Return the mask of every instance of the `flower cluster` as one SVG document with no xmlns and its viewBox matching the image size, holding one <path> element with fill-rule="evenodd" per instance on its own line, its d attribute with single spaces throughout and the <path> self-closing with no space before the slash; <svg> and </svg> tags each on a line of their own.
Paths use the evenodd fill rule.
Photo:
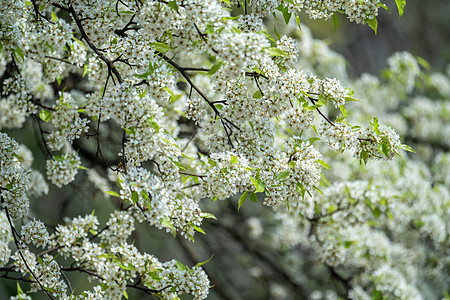
<svg viewBox="0 0 450 300">
<path fill-rule="evenodd" d="M 408 188 L 417 204 L 411 205 L 408 196 L 394 190 L 382 189 L 389 172 L 379 167 L 381 175 L 352 182 L 329 182 L 322 174 L 329 158 L 346 160 L 346 155 L 327 151 L 353 149 L 356 157 L 369 164 L 368 159 L 391 160 L 404 148 L 396 131 L 374 119 L 367 128 L 349 125 L 345 106 L 354 94 L 347 86 L 344 61 L 323 43 L 314 40 L 306 27 L 302 33 L 270 36 L 262 18 L 279 10 L 287 24 L 292 12 L 305 11 L 313 18 L 329 18 L 336 13 L 343 13 L 352 21 L 374 26 L 379 8 L 385 6 L 378 0 L 345 1 L 341 0 L 245 1 L 236 5 L 228 1 L 207 0 L 167 1 L 7 1 L 0 4 L 0 68 L 2 87 L 0 129 L 18 129 L 18 140 L 28 139 L 27 126 L 33 121 L 45 153 L 47 179 L 59 188 L 76 181 L 84 187 L 79 191 L 88 193 L 95 188 L 115 206 L 108 212 L 59 220 L 53 231 L 40 220 L 28 215 L 29 195 L 40 197 L 50 191 L 41 173 L 32 169 L 33 154 L 4 133 L 0 133 L 0 193 L 3 211 L 0 215 L 0 266 L 13 261 L 8 271 L 21 273 L 24 280 L 30 280 L 30 293 L 40 290 L 60 299 L 121 299 L 132 288 L 166 299 L 175 299 L 186 293 L 197 299 L 206 299 L 211 284 L 200 263 L 190 268 L 175 260 L 162 263 L 153 255 L 141 252 L 130 240 L 140 226 L 135 223 L 145 221 L 153 227 L 193 240 L 195 232 L 205 233 L 201 226 L 204 219 L 215 217 L 201 210 L 205 198 L 225 200 L 240 195 L 239 208 L 247 198 L 274 208 L 279 225 L 276 241 L 285 247 L 306 243 L 320 261 L 332 268 L 339 266 L 355 269 L 350 297 L 365 296 L 367 287 L 388 296 L 415 298 L 418 294 L 415 271 L 410 275 L 395 262 L 404 262 L 401 251 L 422 257 L 398 239 L 402 228 L 414 227 L 437 248 L 448 246 L 448 224 L 443 221 L 449 204 L 438 202 L 449 194 L 441 186 L 432 191 L 430 182 L 423 195 L 408 181 L 394 180 L 397 189 Z M 391 90 L 411 93 L 420 70 L 414 57 L 402 52 L 389 60 Z M 415 99 L 402 112 L 409 122 L 415 122 L 420 114 L 428 120 L 436 112 L 426 100 Z M 64 272 L 79 271 L 94 283 L 91 290 L 73 292 Z M 265 224 L 255 218 L 245 223 L 253 242 L 260 242 Z M 446 77 L 434 74 L 429 81 L 443 98 L 450 94 Z M 380 93 L 384 92 L 380 80 L 367 76 L 359 82 Z M 447 133 L 434 134 L 411 127 L 417 138 L 443 138 Z M 331 174 L 354 179 L 356 171 L 350 168 Z M 431 177 L 439 184 L 448 182 L 448 177 L 436 171 Z M 270 283 L 272 295 L 284 295 L 278 285 Z M 10 257 L 11 237 L 19 249 Z M 368 121 L 363 114 L 354 113 L 360 123 Z M 432 101 L 437 107 L 447 109 L 445 102 Z M 441 155 L 435 162 L 444 164 L 448 156 Z M 380 228 L 391 231 L 391 242 Z M 389 283 L 395 275 L 402 279 L 396 284 Z M 37 246 L 44 249 L 42 253 L 32 252 Z M 412 175 L 420 171 L 407 166 Z M 336 107 L 343 114 L 335 119 Z M 341 80 L 331 77 L 344 74 Z M 105 214 L 109 220 L 99 222 Z M 425 200 L 434 205 L 426 208 Z M 76 205 L 81 212 L 87 207 Z M 447 117 L 446 109 L 439 117 Z"/>
</svg>

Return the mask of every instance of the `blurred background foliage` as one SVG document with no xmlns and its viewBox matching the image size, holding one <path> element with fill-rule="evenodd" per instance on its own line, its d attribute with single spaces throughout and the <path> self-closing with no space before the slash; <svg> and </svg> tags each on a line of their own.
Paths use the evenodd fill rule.
<svg viewBox="0 0 450 300">
<path fill-rule="evenodd" d="M 384 1 L 390 9 L 390 13 L 383 9 L 379 9 L 378 24 L 378 31 L 376 35 L 370 27 L 348 22 L 343 15 L 338 15 L 339 23 L 336 32 L 332 20 L 325 21 L 321 20 L 310 20 L 306 14 L 300 15 L 301 19 L 311 30 L 315 38 L 325 40 L 331 48 L 344 56 L 348 62 L 347 70 L 351 79 L 365 72 L 378 75 L 381 69 L 387 66 L 387 58 L 397 51 L 407 51 L 428 60 L 434 71 L 443 72 L 450 62 L 450 0 L 408 1 L 402 18 L 398 18 L 398 12 L 394 0 Z"/>
</svg>

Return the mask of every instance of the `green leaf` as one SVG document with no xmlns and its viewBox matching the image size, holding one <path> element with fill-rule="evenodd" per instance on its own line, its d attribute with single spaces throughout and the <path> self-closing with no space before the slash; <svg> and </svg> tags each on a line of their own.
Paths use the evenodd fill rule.
<svg viewBox="0 0 450 300">
<path fill-rule="evenodd" d="M 250 201 L 255 202 L 253 203 L 257 203 L 257 195 L 253 192 L 252 192 L 249 197 Z"/>
<path fill-rule="evenodd" d="M 355 241 L 346 241 L 344 244 L 344 246 L 346 249 L 350 247 L 354 242 Z"/>
<path fill-rule="evenodd" d="M 345 101 L 347 102 L 351 102 L 353 101 L 358 102 L 362 102 L 364 101 L 351 97 L 345 97 Z"/>
<path fill-rule="evenodd" d="M 388 158 L 389 156 L 389 148 L 390 148 L 388 144 L 382 142 L 379 146 L 379 150 L 382 154 Z"/>
<path fill-rule="evenodd" d="M 150 43 L 150 44 L 156 51 L 164 53 L 164 52 L 171 51 L 172 49 L 171 47 L 164 43 L 158 42 L 152 42 L 154 43 Z"/>
<path fill-rule="evenodd" d="M 131 195 L 131 199 L 134 205 L 135 204 L 137 203 L 139 199 L 139 195 L 138 192 L 134 191 L 133 191 Z"/>
<path fill-rule="evenodd" d="M 258 90 L 253 94 L 253 98 L 256 99 L 261 99 L 263 96 L 260 90 Z"/>
<path fill-rule="evenodd" d="M 120 196 L 117 192 L 113 191 L 105 191 L 106 194 L 116 197 L 119 197 L 120 199 Z"/>
<path fill-rule="evenodd" d="M 204 230 L 197 226 L 193 224 L 190 225 L 195 229 L 193 230 L 197 230 L 195 231 L 199 232 L 203 234 L 206 234 Z"/>
<path fill-rule="evenodd" d="M 265 188 L 265 186 L 264 182 L 263 182 L 259 179 L 255 179 L 252 177 L 250 177 L 251 180 L 254 185 L 256 190 L 255 189 L 255 193 L 257 193 L 264 192 Z"/>
<path fill-rule="evenodd" d="M 216 73 L 220 68 L 223 62 L 221 61 L 217 61 L 219 62 L 215 63 L 207 73 L 208 75 L 212 75 Z"/>
<path fill-rule="evenodd" d="M 373 19 L 368 19 L 367 24 L 368 22 L 369 27 L 373 29 L 375 34 L 377 34 L 378 21 L 377 21 L 376 17 L 371 18 Z"/>
<path fill-rule="evenodd" d="M 116 259 L 112 261 L 114 262 L 114 263 L 120 267 L 120 268 L 128 271 L 135 270 L 135 267 L 134 266 L 130 264 L 126 265 L 120 261 Z"/>
<path fill-rule="evenodd" d="M 98 255 L 96 258 L 98 259 L 102 258 L 111 259 L 115 259 L 117 258 L 116 255 L 112 254 L 105 253 L 105 254 Z"/>
<path fill-rule="evenodd" d="M 238 210 L 239 212 L 240 208 L 246 200 L 247 198 L 248 193 L 247 191 L 243 193 L 240 197 L 238 203 Z"/>
<path fill-rule="evenodd" d="M 312 144 L 311 145 L 315 142 L 319 140 L 321 140 L 321 138 L 317 137 L 312 137 L 310 138 L 306 141 L 310 143 L 308 144 Z"/>
<path fill-rule="evenodd" d="M 38 261 L 41 266 L 44 266 L 44 263 L 41 257 L 37 257 Z"/>
<path fill-rule="evenodd" d="M 283 15 L 284 21 L 285 19 L 285 21 L 286 26 L 289 22 L 292 15 L 292 13 L 286 8 L 285 8 L 282 13 Z"/>
<path fill-rule="evenodd" d="M 180 170 L 185 171 L 186 169 L 181 163 L 169 157 L 169 158 Z"/>
<path fill-rule="evenodd" d="M 177 1 L 170 1 L 166 4 L 175 11 L 178 12 L 178 6 L 176 2 Z"/>
<path fill-rule="evenodd" d="M 327 209 L 327 213 L 330 214 L 336 211 L 337 209 L 334 205 L 330 205 Z"/>
<path fill-rule="evenodd" d="M 344 105 L 340 105 L 339 107 L 342 114 L 344 118 L 346 118 L 348 114 L 346 109 Z"/>
<path fill-rule="evenodd" d="M 208 219 L 213 219 L 217 220 L 217 219 L 214 215 L 210 213 L 202 212 L 200 215 L 201 217 L 205 219 L 210 218 Z"/>
<path fill-rule="evenodd" d="M 375 219 L 379 218 L 380 214 L 381 216 L 381 211 L 377 206 L 372 212 Z"/>
<path fill-rule="evenodd" d="M 296 162 L 294 161 L 291 161 L 291 163 L 290 161 L 288 165 L 290 168 L 294 168 L 296 166 Z"/>
<path fill-rule="evenodd" d="M 281 39 L 279 38 L 281 37 L 276 28 L 276 26 L 274 23 L 274 31 L 277 38 L 277 39 Z M 273 40 L 274 42 L 276 41 L 274 40 Z"/>
<path fill-rule="evenodd" d="M 336 30 L 337 32 L 338 24 L 338 19 L 336 14 L 334 12 L 332 16 L 332 17 L 334 25 L 335 32 Z"/>
<path fill-rule="evenodd" d="M 154 121 L 152 117 L 148 117 L 150 118 L 147 118 L 147 123 L 148 123 L 150 127 L 154 129 L 156 133 L 159 133 L 160 127 L 157 122 Z"/>
<path fill-rule="evenodd" d="M 208 260 L 201 262 L 197 263 L 194 267 L 194 268 L 196 267 L 200 267 L 204 265 L 210 261 L 214 256 L 214 253 Z"/>
<path fill-rule="evenodd" d="M 383 3 L 381 3 L 377 4 L 388 12 L 390 13 L 390 11 L 388 7 L 389 6 L 387 6 Z"/>
<path fill-rule="evenodd" d="M 63 157 L 59 155 L 55 155 L 54 158 L 55 160 L 59 162 L 63 162 L 64 160 L 64 158 Z"/>
<path fill-rule="evenodd" d="M 317 135 L 319 135 L 317 129 L 315 125 L 311 125 L 311 129 L 312 127 L 314 131 Z"/>
<path fill-rule="evenodd" d="M 39 114 L 40 119 L 46 122 L 49 122 L 52 116 L 50 112 L 44 109 L 43 108 Z"/>
<path fill-rule="evenodd" d="M 341 116 L 335 119 L 336 124 L 337 123 L 341 122 L 345 120 L 345 117 L 343 116 Z"/>
<path fill-rule="evenodd" d="M 125 289 L 124 288 L 123 293 L 124 297 L 128 300 L 128 298 L 129 300 L 128 295 Z"/>
<path fill-rule="evenodd" d="M 83 73 L 82 77 L 84 78 L 87 73 L 89 72 L 88 67 L 88 65 L 84 65 L 83 69 Z"/>
<path fill-rule="evenodd" d="M 395 0 L 398 10 L 399 14 L 399 18 L 401 18 L 403 15 L 406 4 L 406 0 Z"/>
<path fill-rule="evenodd" d="M 366 150 L 361 150 L 360 155 L 360 162 L 363 161 L 365 165 L 366 163 L 367 165 L 367 163 L 369 156 Z"/>
<path fill-rule="evenodd" d="M 180 262 L 178 260 L 174 259 L 176 265 L 178 269 L 182 271 L 186 271 L 188 268 Z"/>
<path fill-rule="evenodd" d="M 300 19 L 296 14 L 295 16 L 296 22 L 300 31 L 302 31 L 301 26 Z"/>
<path fill-rule="evenodd" d="M 423 58 L 419 56 L 416 56 L 416 59 L 419 64 L 420 65 L 426 69 L 426 70 L 430 70 L 431 68 L 430 64 Z"/>
<path fill-rule="evenodd" d="M 149 201 L 150 201 L 149 194 L 149 193 L 143 190 L 142 190 L 140 194 L 141 194 L 142 198 L 144 198 L 144 200 Z"/>
<path fill-rule="evenodd" d="M 18 45 L 15 49 L 15 53 L 23 60 L 24 59 L 24 55 L 22 50 Z"/>
<path fill-rule="evenodd" d="M 6 184 L 5 188 L 9 190 L 12 190 L 13 189 L 13 185 L 9 183 L 10 184 Z"/>
<path fill-rule="evenodd" d="M 381 133 L 379 129 L 379 126 L 378 119 L 376 116 L 371 124 L 374 132 L 378 135 L 382 134 Z"/>
<path fill-rule="evenodd" d="M 266 49 L 268 53 L 272 56 L 288 56 L 288 54 L 284 51 L 275 47 L 271 47 Z"/>
<path fill-rule="evenodd" d="M 52 20 L 53 22 L 57 22 L 58 18 L 55 12 L 53 10 L 51 16 L 52 14 Z"/>
<path fill-rule="evenodd" d="M 20 296 L 24 294 L 24 293 L 19 284 L 19 282 L 17 282 L 17 295 Z"/>
<path fill-rule="evenodd" d="M 282 171 L 284 172 L 279 172 L 281 173 L 277 174 L 277 178 L 280 179 L 282 179 L 288 177 L 290 173 L 289 171 Z"/>
<path fill-rule="evenodd" d="M 306 190 L 303 184 L 299 182 L 296 184 L 296 188 L 298 192 L 302 195 L 302 198 L 304 198 L 306 191 Z"/>
<path fill-rule="evenodd" d="M 230 163 L 233 164 L 237 164 L 238 162 L 238 158 L 235 156 L 231 155 Z"/>
<path fill-rule="evenodd" d="M 411 147 L 405 144 L 402 144 L 398 146 L 398 148 L 406 151 L 416 153 Z"/>
<path fill-rule="evenodd" d="M 135 131 L 134 127 L 128 128 L 130 129 L 126 128 L 123 127 L 123 129 L 127 134 L 131 136 L 131 135 L 135 135 Z"/>
<path fill-rule="evenodd" d="M 316 161 L 323 167 L 327 169 L 328 169 L 332 168 L 324 161 L 319 159 L 319 160 Z"/>
<path fill-rule="evenodd" d="M 319 187 L 315 186 L 313 187 L 323 196 L 324 195 L 323 192 Z"/>
<path fill-rule="evenodd" d="M 160 221 L 161 225 L 162 225 L 167 228 L 170 229 L 171 233 L 172 233 L 173 237 L 176 237 L 176 230 L 175 228 L 168 218 L 161 218 Z"/>
</svg>

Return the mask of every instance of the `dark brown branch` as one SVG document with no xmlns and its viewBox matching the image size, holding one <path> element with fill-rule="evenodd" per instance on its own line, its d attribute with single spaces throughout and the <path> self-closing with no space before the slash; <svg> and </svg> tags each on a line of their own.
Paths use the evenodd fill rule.
<svg viewBox="0 0 450 300">
<path fill-rule="evenodd" d="M 319 109 L 320 108 L 316 108 L 317 112 L 330 124 L 334 127 L 335 127 L 335 125 L 331 120 L 330 122 L 329 118 L 324 115 Z M 310 97 L 308 97 L 312 104 L 315 105 L 316 101 L 316 100 Z"/>
<path fill-rule="evenodd" d="M 80 19 L 77 14 L 72 5 L 70 5 L 67 7 L 61 5 L 57 3 L 53 2 L 52 5 L 71 14 L 81 34 L 81 39 L 84 39 L 89 46 L 102 61 L 107 65 L 109 73 L 113 73 L 121 85 L 124 81 L 120 74 L 114 65 L 114 62 L 110 60 L 102 53 L 100 49 L 95 46 L 86 33 Z"/>
<path fill-rule="evenodd" d="M 131 27 L 129 26 L 136 25 L 138 24 L 132 20 L 137 16 L 135 15 L 133 15 L 130 19 L 128 23 L 121 29 L 118 29 L 114 30 L 114 33 L 122 37 L 126 37 L 127 36 L 126 32 L 130 30 L 138 30 L 141 28 L 137 27 Z"/>
<path fill-rule="evenodd" d="M 88 274 L 102 280 L 106 280 L 103 277 L 90 270 L 79 267 L 61 267 L 60 270 L 65 271 L 77 271 L 79 272 Z"/>
</svg>

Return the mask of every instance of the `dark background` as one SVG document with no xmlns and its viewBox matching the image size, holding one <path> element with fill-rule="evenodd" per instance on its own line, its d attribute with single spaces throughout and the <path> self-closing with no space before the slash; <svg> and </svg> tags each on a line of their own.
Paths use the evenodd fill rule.
<svg viewBox="0 0 450 300">
<path fill-rule="evenodd" d="M 311 29 L 315 38 L 325 39 L 330 42 L 330 47 L 344 56 L 348 62 L 348 71 L 351 78 L 364 73 L 379 74 L 380 69 L 387 65 L 387 58 L 397 51 L 408 51 L 425 59 L 429 62 L 435 71 L 444 71 L 450 62 L 450 0 L 429 0 L 425 1 L 415 0 L 407 1 L 403 17 L 399 19 L 394 0 L 384 1 L 390 9 L 391 14 L 383 9 L 379 9 L 378 24 L 378 31 L 376 35 L 370 27 L 348 22 L 343 15 L 339 15 L 339 25 L 335 33 L 333 21 L 309 20 L 306 14 L 302 16 L 301 21 L 307 24 Z"/>
</svg>

